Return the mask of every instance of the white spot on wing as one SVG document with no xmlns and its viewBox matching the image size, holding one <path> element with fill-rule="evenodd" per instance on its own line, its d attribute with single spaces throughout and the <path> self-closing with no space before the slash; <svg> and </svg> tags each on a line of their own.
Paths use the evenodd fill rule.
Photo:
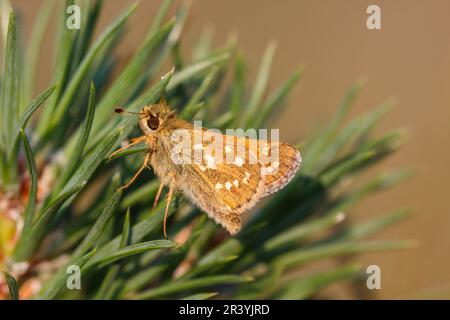
<svg viewBox="0 0 450 320">
<path fill-rule="evenodd" d="M 218 189 L 219 190 L 223 188 L 222 184 L 221 183 L 217 183 L 215 186 L 217 190 Z"/>
<path fill-rule="evenodd" d="M 238 187 L 239 186 L 239 182 L 236 178 L 233 182 L 234 186 Z"/>
<path fill-rule="evenodd" d="M 216 162 L 215 163 L 215 158 L 210 155 L 211 154 L 206 154 L 205 157 L 205 159 L 207 163 L 207 167 L 211 169 L 217 169 Z"/>
<path fill-rule="evenodd" d="M 262 151 L 262 152 L 264 156 L 268 156 L 269 154 L 270 147 L 266 144 L 264 144 Z"/>
<path fill-rule="evenodd" d="M 236 165 L 239 167 L 240 167 L 244 164 L 244 160 L 240 157 L 236 157 L 234 163 Z"/>
<path fill-rule="evenodd" d="M 268 167 L 262 167 L 261 170 L 261 174 L 264 175 L 268 175 L 273 173 L 274 172 L 274 168 L 270 166 Z"/>
<path fill-rule="evenodd" d="M 229 190 L 231 189 L 232 185 L 228 180 L 225 185 L 226 189 Z"/>
<path fill-rule="evenodd" d="M 193 147 L 194 150 L 202 150 L 203 149 L 203 145 L 201 144 L 195 144 Z"/>
</svg>

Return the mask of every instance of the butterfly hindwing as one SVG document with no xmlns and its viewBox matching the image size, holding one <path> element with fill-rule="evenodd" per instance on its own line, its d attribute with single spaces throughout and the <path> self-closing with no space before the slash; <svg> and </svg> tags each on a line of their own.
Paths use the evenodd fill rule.
<svg viewBox="0 0 450 320">
<path fill-rule="evenodd" d="M 259 171 L 257 165 L 245 165 L 245 171 L 237 170 L 232 168 L 233 165 L 218 164 L 216 169 L 209 169 L 203 170 L 194 164 L 189 170 L 192 178 L 198 179 L 201 184 L 194 184 L 187 186 L 185 193 L 190 194 L 194 197 L 199 207 L 205 211 L 211 217 L 221 224 L 232 234 L 236 233 L 240 229 L 241 223 L 241 214 L 254 206 L 261 196 L 263 191 L 263 183 L 259 176 Z"/>
</svg>

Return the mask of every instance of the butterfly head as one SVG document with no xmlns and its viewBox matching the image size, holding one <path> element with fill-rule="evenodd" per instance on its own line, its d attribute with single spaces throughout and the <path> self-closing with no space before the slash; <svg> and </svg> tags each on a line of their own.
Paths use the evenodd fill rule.
<svg viewBox="0 0 450 320">
<path fill-rule="evenodd" d="M 165 103 L 160 103 L 142 107 L 139 117 L 139 124 L 145 135 L 152 135 L 164 128 L 169 121 L 176 115 Z"/>
</svg>

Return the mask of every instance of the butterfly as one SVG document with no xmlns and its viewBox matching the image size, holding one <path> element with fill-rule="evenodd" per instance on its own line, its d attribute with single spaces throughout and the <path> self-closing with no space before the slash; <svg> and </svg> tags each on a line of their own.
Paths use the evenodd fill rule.
<svg viewBox="0 0 450 320">
<path fill-rule="evenodd" d="M 120 188 L 126 188 L 131 185 L 143 170 L 150 164 L 159 180 L 160 184 L 153 205 L 155 207 L 161 195 L 164 185 L 169 188 L 166 198 L 163 232 L 167 239 L 166 223 L 170 202 L 174 192 L 181 192 L 217 223 L 221 225 L 233 236 L 241 229 L 242 214 L 252 208 L 263 198 L 281 189 L 288 184 L 295 175 L 301 163 L 300 152 L 292 145 L 281 142 L 238 135 L 223 134 L 215 130 L 203 128 L 179 118 L 166 102 L 142 107 L 140 112 L 133 113 L 117 107 L 115 112 L 137 114 L 139 118 L 139 125 L 143 132 L 142 136 L 132 139 L 128 145 L 115 151 L 111 156 L 130 147 L 143 142 L 147 144 L 148 150 L 145 154 L 143 164 L 129 182 Z"/>
</svg>

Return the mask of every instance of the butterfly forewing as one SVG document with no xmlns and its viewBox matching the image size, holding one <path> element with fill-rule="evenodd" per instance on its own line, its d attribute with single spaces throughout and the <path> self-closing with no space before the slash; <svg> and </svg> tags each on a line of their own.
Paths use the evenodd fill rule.
<svg viewBox="0 0 450 320">
<path fill-rule="evenodd" d="M 269 144 L 270 152 L 274 150 L 279 154 L 266 164 L 262 165 L 261 172 L 262 170 L 262 178 L 265 185 L 263 197 L 269 195 L 279 190 L 289 183 L 298 170 L 301 162 L 300 152 L 292 145 L 285 143 L 280 143 L 276 144 Z"/>
</svg>

